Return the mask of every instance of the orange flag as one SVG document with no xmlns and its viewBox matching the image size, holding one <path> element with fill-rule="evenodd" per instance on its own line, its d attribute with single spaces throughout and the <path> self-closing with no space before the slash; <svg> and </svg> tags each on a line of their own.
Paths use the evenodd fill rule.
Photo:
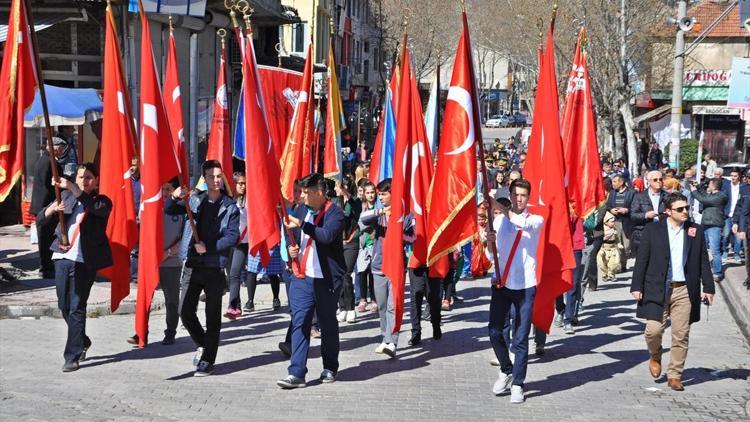
<svg viewBox="0 0 750 422">
<path fill-rule="evenodd" d="M 276 160 L 262 93 L 253 44 L 251 35 L 247 33 L 245 52 L 243 59 L 244 100 L 245 146 L 246 156 L 245 163 L 247 183 L 251 188 L 252 196 L 252 210 L 247 213 L 248 223 L 248 247 L 251 254 L 260 253 L 262 265 L 266 266 L 270 258 L 269 252 L 281 239 L 280 226 L 276 207 L 280 202 L 279 166 Z"/>
<path fill-rule="evenodd" d="M 104 61 L 103 110 L 101 154 L 100 162 L 106 164 L 101 166 L 99 186 L 100 193 L 110 198 L 113 205 L 106 231 L 113 257 L 113 265 L 101 272 L 111 280 L 111 309 L 114 313 L 122 299 L 130 294 L 130 255 L 137 241 L 138 233 L 133 189 L 129 171 L 131 160 L 135 155 L 135 144 L 136 140 L 133 116 L 122 65 L 116 27 L 111 7 L 107 5 L 106 14 L 106 27 Z"/>
<path fill-rule="evenodd" d="M 523 173 L 524 177 L 531 183 L 530 212 L 540 215 L 545 218 L 537 250 L 537 284 L 531 322 L 548 333 L 554 314 L 554 304 L 555 298 L 572 287 L 572 274 L 575 264 L 569 220 L 569 206 L 563 178 L 565 173 L 562 142 L 560 134 L 557 86 L 554 61 L 553 22 L 549 28 L 547 36 L 547 46 L 542 57 L 534 108 L 532 130 L 528 145 L 527 158 Z"/>
<path fill-rule="evenodd" d="M 306 62 L 302 80 L 289 134 L 282 155 L 280 163 L 281 167 L 281 193 L 288 201 L 293 201 L 294 181 L 309 174 L 310 165 L 309 160 L 305 165 L 305 157 L 309 157 L 315 130 L 314 123 L 312 81 L 313 73 L 312 42 L 308 46 Z"/>
<path fill-rule="evenodd" d="M 456 54 L 450 86 L 447 98 L 434 178 L 427 207 L 430 211 L 428 215 L 428 226 L 429 240 L 427 260 L 431 266 L 456 247 L 470 240 L 477 232 L 476 191 L 477 176 L 476 155 L 477 143 L 482 142 L 481 129 L 472 51 L 466 14 L 462 13 L 463 27 Z"/>
<path fill-rule="evenodd" d="M 168 118 L 174 148 L 177 154 L 181 177 L 180 185 L 189 186 L 189 176 L 185 143 L 184 132 L 179 75 L 176 52 L 176 42 L 172 31 L 170 31 L 167 56 L 165 67 L 166 68 L 163 91 L 164 105 Z"/>
<path fill-rule="evenodd" d="M 138 277 L 138 289 L 136 301 L 136 333 L 139 337 L 140 347 L 144 347 L 148 331 L 148 319 L 152 298 L 159 281 L 159 266 L 164 254 L 163 229 L 163 207 L 162 186 L 179 173 L 179 166 L 156 70 L 148 21 L 141 3 L 139 5 L 142 32 L 141 36 L 140 103 L 140 152 L 141 156 L 140 165 L 142 193 L 140 208 L 140 231 Z"/>
<path fill-rule="evenodd" d="M 34 101 L 35 93 L 38 85 L 31 40 L 24 0 L 12 0 L 9 12 L 9 21 L 7 29 L 7 36 L 0 73 L 0 202 L 4 201 L 17 181 L 20 179 L 23 167 L 24 153 L 24 129 L 23 124 L 24 114 Z"/>
<path fill-rule="evenodd" d="M 211 126 L 206 157 L 207 160 L 214 159 L 220 161 L 225 177 L 225 182 L 230 192 L 234 191 L 233 180 L 233 163 L 230 136 L 230 132 L 229 113 L 225 78 L 226 70 L 226 53 L 223 38 L 220 62 Z"/>
<path fill-rule="evenodd" d="M 562 138 L 564 149 L 567 192 L 576 214 L 584 219 L 607 200 L 603 181 L 596 134 L 596 120 L 594 114 L 592 95 L 585 53 L 581 45 L 585 40 L 585 29 L 581 28 L 578 39 L 572 68 L 570 72 L 567 90 L 562 117 Z"/>
<path fill-rule="evenodd" d="M 335 60 L 332 46 L 329 50 L 329 55 L 328 62 L 329 72 L 326 119 L 324 145 L 324 163 L 323 174 L 327 177 L 335 177 L 340 178 L 342 174 L 341 139 L 341 132 L 346 128 L 346 120 L 344 114 L 335 66 Z"/>
</svg>

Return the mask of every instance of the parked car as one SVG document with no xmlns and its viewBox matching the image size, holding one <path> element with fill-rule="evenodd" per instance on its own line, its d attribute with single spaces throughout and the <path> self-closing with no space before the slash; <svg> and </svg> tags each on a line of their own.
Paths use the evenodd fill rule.
<svg viewBox="0 0 750 422">
<path fill-rule="evenodd" d="M 747 168 L 750 168 L 750 164 L 739 162 L 731 162 L 733 163 L 724 164 L 720 166 L 723 170 L 723 178 L 730 181 L 730 174 L 732 170 L 738 169 L 741 175 L 744 174 Z"/>
<path fill-rule="evenodd" d="M 515 113 L 512 117 L 514 125 L 522 127 L 526 125 L 527 121 L 527 117 L 525 114 L 521 113 Z"/>
<path fill-rule="evenodd" d="M 511 125 L 512 121 L 510 117 L 505 115 L 494 115 L 487 120 L 484 127 L 490 128 L 494 128 L 507 127 Z"/>
</svg>

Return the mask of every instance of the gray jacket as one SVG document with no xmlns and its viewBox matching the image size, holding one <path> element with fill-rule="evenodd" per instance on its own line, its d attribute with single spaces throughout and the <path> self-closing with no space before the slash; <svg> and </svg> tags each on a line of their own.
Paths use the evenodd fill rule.
<svg viewBox="0 0 750 422">
<path fill-rule="evenodd" d="M 726 216 L 724 213 L 725 206 L 728 200 L 726 195 L 720 191 L 709 193 L 701 189 L 699 189 L 692 192 L 692 197 L 703 205 L 701 224 L 705 227 L 724 227 Z"/>
<path fill-rule="evenodd" d="M 371 273 L 379 275 L 383 275 L 382 267 L 383 257 L 382 246 L 386 233 L 388 225 L 388 216 L 381 214 L 382 208 L 377 208 L 368 211 L 364 211 L 360 214 L 359 223 L 360 229 L 363 230 L 369 227 L 374 229 L 372 234 L 373 242 L 373 246 L 371 262 Z M 414 224 L 412 215 L 407 215 L 404 219 L 404 235 L 411 236 L 414 232 Z"/>
</svg>

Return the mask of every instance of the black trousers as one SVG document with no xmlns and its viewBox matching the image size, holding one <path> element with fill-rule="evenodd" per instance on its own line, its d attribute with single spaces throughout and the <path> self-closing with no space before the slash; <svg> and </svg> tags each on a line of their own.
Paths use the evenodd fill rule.
<svg viewBox="0 0 750 422">
<path fill-rule="evenodd" d="M 87 301 L 94 282 L 95 272 L 84 264 L 66 259 L 59 259 L 54 262 L 55 269 L 56 289 L 58 300 L 58 306 L 67 325 L 67 339 L 64 352 L 65 362 L 73 362 L 79 360 L 84 348 L 90 347 L 91 342 L 86 333 L 86 313 Z"/>
<path fill-rule="evenodd" d="M 254 303 L 254 298 L 257 287 L 258 278 L 258 274 L 253 272 L 247 272 L 247 278 L 246 280 L 248 296 L 248 303 Z M 274 299 L 279 299 L 280 287 L 281 280 L 279 275 L 268 275 Z M 238 300 L 238 308 L 239 306 L 239 298 Z"/>
<path fill-rule="evenodd" d="M 223 270 L 219 268 L 186 267 L 183 276 L 189 280 L 187 289 L 184 293 L 180 317 L 185 327 L 196 345 L 204 348 L 201 360 L 214 364 L 220 339 L 222 298 L 226 282 L 226 278 Z M 206 293 L 206 329 L 204 330 L 197 316 L 197 308 L 201 291 Z"/>
<path fill-rule="evenodd" d="M 423 299 L 426 297 L 430 308 L 430 318 L 433 329 L 440 326 L 441 318 L 441 290 L 442 278 L 429 278 L 427 266 L 414 269 L 409 269 L 410 291 L 411 299 L 411 310 L 410 314 L 412 329 L 412 336 L 417 335 L 421 335 L 421 323 Z"/>
<path fill-rule="evenodd" d="M 40 269 L 43 273 L 48 272 L 55 272 L 55 266 L 52 260 L 52 256 L 53 252 L 49 249 L 54 241 L 56 225 L 49 223 L 36 226 L 38 239 L 38 245 L 40 261 Z"/>
<path fill-rule="evenodd" d="M 355 268 L 359 250 L 358 243 L 353 242 L 344 245 L 344 249 L 343 249 L 346 268 L 341 294 L 339 298 L 339 308 L 346 311 L 350 311 L 354 310 L 354 288 L 352 274 Z"/>
</svg>

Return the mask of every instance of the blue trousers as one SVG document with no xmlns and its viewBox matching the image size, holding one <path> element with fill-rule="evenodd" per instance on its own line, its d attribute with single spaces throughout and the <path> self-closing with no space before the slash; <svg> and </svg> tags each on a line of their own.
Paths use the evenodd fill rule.
<svg viewBox="0 0 750 422">
<path fill-rule="evenodd" d="M 722 231 L 722 258 L 727 260 L 728 256 L 728 250 L 730 243 L 730 239 L 732 242 L 733 250 L 735 259 L 739 259 L 739 255 L 742 250 L 742 240 L 735 235 L 731 232 L 732 223 L 732 219 L 728 217 L 725 221 L 725 224 Z M 734 212 L 741 212 L 737 207 Z"/>
<path fill-rule="evenodd" d="M 94 282 L 95 272 L 89 269 L 85 264 L 65 259 L 54 260 L 56 287 L 56 291 L 58 299 L 58 306 L 68 327 L 67 334 L 67 339 L 64 351 L 65 362 L 73 362 L 79 360 L 84 348 L 89 347 L 92 343 L 85 333 L 87 300 Z"/>
<path fill-rule="evenodd" d="M 721 243 L 722 227 L 704 227 L 704 234 L 707 244 L 712 256 L 711 263 L 712 272 L 714 276 L 722 276 L 721 247 Z"/>
<path fill-rule="evenodd" d="M 292 331 L 291 336 L 292 354 L 287 372 L 295 377 L 304 378 L 307 371 L 306 364 L 309 350 L 310 334 L 314 312 L 316 312 L 321 331 L 321 354 L 323 362 L 323 367 L 336 373 L 339 365 L 338 356 L 340 347 L 338 325 L 336 314 L 340 289 L 333 289 L 331 280 L 307 278 L 302 279 L 292 276 L 289 288 L 289 298 L 292 317 Z"/>
<path fill-rule="evenodd" d="M 523 386 L 527 370 L 528 356 L 528 341 L 531 325 L 531 317 L 536 287 L 520 290 L 512 290 L 504 287 L 500 289 L 493 288 L 490 306 L 489 335 L 492 346 L 504 374 L 513 374 L 513 385 Z M 506 320 L 509 316 L 512 307 L 516 317 L 513 322 L 513 328 L 512 343 L 509 345 L 503 333 Z M 515 356 L 515 362 L 510 361 L 509 351 L 512 346 Z"/>
</svg>

